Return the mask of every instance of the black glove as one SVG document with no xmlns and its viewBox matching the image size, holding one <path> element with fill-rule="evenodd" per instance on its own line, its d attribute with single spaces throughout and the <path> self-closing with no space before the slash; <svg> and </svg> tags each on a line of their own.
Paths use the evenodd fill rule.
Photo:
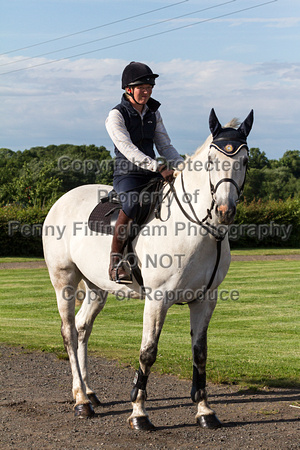
<svg viewBox="0 0 300 450">
<path fill-rule="evenodd" d="M 162 164 L 158 166 L 158 171 L 163 177 L 166 181 L 171 182 L 173 181 L 174 177 L 174 171 L 173 169 L 169 169 L 166 164 Z"/>
</svg>

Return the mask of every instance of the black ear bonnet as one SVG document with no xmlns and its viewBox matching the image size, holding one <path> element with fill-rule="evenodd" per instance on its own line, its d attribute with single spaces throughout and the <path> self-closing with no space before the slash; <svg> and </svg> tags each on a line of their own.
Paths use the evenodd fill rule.
<svg viewBox="0 0 300 450">
<path fill-rule="evenodd" d="M 220 123 L 215 113 L 214 109 L 212 109 L 210 114 L 209 121 L 210 129 L 213 136 L 213 140 L 210 147 L 213 147 L 227 156 L 231 157 L 237 154 L 242 148 L 246 148 L 248 152 L 247 137 L 251 130 L 253 122 L 253 111 L 252 109 L 245 121 L 240 125 L 238 129 L 227 127 L 229 128 L 223 128 Z"/>
</svg>

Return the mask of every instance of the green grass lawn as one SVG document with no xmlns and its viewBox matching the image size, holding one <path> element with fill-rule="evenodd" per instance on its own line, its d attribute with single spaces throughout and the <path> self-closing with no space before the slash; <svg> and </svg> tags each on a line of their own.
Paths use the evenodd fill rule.
<svg viewBox="0 0 300 450">
<path fill-rule="evenodd" d="M 219 300 L 209 327 L 208 336 L 208 380 L 215 382 L 240 383 L 250 385 L 300 386 L 299 343 L 299 327 L 300 311 L 299 300 L 300 282 L 299 277 L 300 261 L 288 261 L 269 261 L 232 262 L 228 275 L 220 288 L 240 291 L 238 300 Z M 57 310 L 54 292 L 46 269 L 24 270 L 0 270 L 0 341 L 4 343 L 55 352 L 59 355 L 63 355 L 64 349 L 60 332 L 60 318 Z M 142 331 L 143 300 L 118 301 L 110 295 L 106 307 L 96 320 L 89 345 L 90 351 L 127 365 L 138 366 L 138 357 Z M 175 305 L 169 310 L 160 340 L 157 360 L 153 369 L 162 373 L 171 373 L 190 378 L 192 371 L 189 318 L 189 307 Z"/>
<path fill-rule="evenodd" d="M 29 262 L 44 261 L 44 258 L 32 257 L 0 257 L 0 263 L 14 263 L 25 262 Z"/>
</svg>

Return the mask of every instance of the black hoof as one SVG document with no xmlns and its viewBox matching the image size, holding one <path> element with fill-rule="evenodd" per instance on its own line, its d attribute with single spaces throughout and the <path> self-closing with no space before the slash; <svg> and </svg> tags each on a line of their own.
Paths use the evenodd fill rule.
<svg viewBox="0 0 300 450">
<path fill-rule="evenodd" d="M 82 404 L 76 405 L 74 409 L 75 411 L 75 417 L 84 418 L 94 417 L 95 413 L 91 403 L 85 403 L 87 404 Z"/>
<path fill-rule="evenodd" d="M 151 431 L 155 430 L 155 426 L 152 424 L 147 416 L 140 416 L 142 417 L 138 417 L 130 418 L 128 422 L 131 429 L 141 431 Z"/>
<path fill-rule="evenodd" d="M 197 418 L 197 422 L 200 427 L 203 428 L 210 429 L 214 429 L 222 427 L 222 425 L 221 423 L 215 414 L 212 414 L 208 415 L 203 415 Z"/>
<path fill-rule="evenodd" d="M 92 394 L 88 394 L 88 397 L 94 408 L 100 406 L 101 404 L 100 400 L 98 398 L 95 393 L 90 393 Z"/>
</svg>

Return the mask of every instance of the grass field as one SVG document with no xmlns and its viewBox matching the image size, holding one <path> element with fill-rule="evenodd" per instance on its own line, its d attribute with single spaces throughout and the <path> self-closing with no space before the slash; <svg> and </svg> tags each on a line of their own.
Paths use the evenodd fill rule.
<svg viewBox="0 0 300 450">
<path fill-rule="evenodd" d="M 299 277 L 300 261 L 271 261 L 232 262 L 229 272 L 220 289 L 239 290 L 239 300 L 219 300 L 209 328 L 208 337 L 208 380 L 215 382 L 240 383 L 250 385 L 300 386 L 299 339 L 300 306 L 299 301 L 300 281 Z M 4 343 L 55 352 L 60 356 L 65 354 L 60 333 L 60 322 L 53 289 L 46 269 L 24 270 L 10 270 L 2 269 L 0 273 L 0 314 L 1 324 L 0 341 Z M 107 304 L 95 323 L 89 346 L 90 351 L 109 358 L 118 360 L 122 363 L 137 367 L 142 328 L 143 300 L 118 301 L 110 295 Z M 189 330 L 189 307 L 174 305 L 169 311 L 160 340 L 157 360 L 153 369 L 162 373 L 171 373 L 190 378 L 192 365 Z"/>
<path fill-rule="evenodd" d="M 0 264 L 3 263 L 11 263 L 28 262 L 32 262 L 32 261 L 36 262 L 40 261 L 44 261 L 44 259 L 43 258 L 33 257 L 0 257 Z"/>
</svg>

